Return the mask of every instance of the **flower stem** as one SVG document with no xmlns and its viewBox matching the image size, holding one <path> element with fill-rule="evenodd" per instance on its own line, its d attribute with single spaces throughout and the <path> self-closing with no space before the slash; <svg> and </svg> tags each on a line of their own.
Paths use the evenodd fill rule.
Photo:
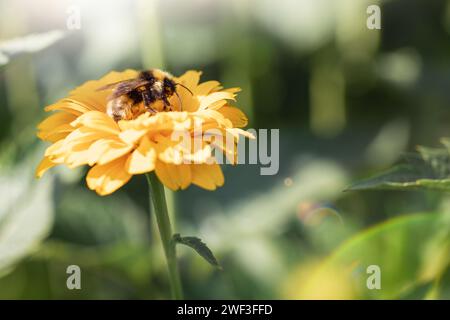
<svg viewBox="0 0 450 320">
<path fill-rule="evenodd" d="M 159 180 L 154 172 L 146 174 L 149 187 L 149 193 L 150 201 L 153 205 L 154 210 L 162 242 L 167 263 L 170 284 L 172 296 L 172 298 L 178 300 L 183 299 L 181 283 L 176 257 L 176 244 L 172 240 L 172 229 L 169 217 L 163 185 Z"/>
</svg>

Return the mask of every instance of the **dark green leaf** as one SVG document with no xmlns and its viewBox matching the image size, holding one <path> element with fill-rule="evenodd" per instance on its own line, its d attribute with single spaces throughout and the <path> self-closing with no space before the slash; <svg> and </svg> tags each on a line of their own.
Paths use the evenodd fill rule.
<svg viewBox="0 0 450 320">
<path fill-rule="evenodd" d="M 177 243 L 185 245 L 190 247 L 193 249 L 202 257 L 209 263 L 213 266 L 218 267 L 216 268 L 222 269 L 220 265 L 210 249 L 207 246 L 200 238 L 188 236 L 184 237 L 181 237 L 180 234 L 174 234 L 173 236 L 173 240 Z"/>
<path fill-rule="evenodd" d="M 418 149 L 420 155 L 425 163 L 430 167 L 434 174 L 438 178 L 444 178 L 450 176 L 450 157 L 448 149 L 436 148 L 430 148 L 419 146 Z"/>
<path fill-rule="evenodd" d="M 434 148 L 418 147 L 418 153 L 408 155 L 405 159 L 405 163 L 397 165 L 387 171 L 365 180 L 356 183 L 347 188 L 347 190 L 387 189 L 407 190 L 410 189 L 431 189 L 445 191 L 450 191 L 450 155 L 448 149 L 438 148 Z"/>
</svg>

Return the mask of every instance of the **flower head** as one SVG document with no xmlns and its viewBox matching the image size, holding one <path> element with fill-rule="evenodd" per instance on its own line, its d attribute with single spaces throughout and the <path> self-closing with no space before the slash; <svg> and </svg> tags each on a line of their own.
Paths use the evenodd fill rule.
<svg viewBox="0 0 450 320">
<path fill-rule="evenodd" d="M 90 166 L 86 179 L 88 187 L 101 195 L 110 194 L 128 182 L 133 175 L 146 173 L 154 170 L 160 181 L 172 190 L 185 189 L 191 184 L 210 190 L 223 185 L 224 179 L 220 166 L 215 160 L 212 148 L 217 147 L 235 164 L 237 155 L 236 144 L 240 135 L 252 137 L 240 128 L 247 126 L 247 118 L 239 109 L 230 105 L 230 101 L 234 101 L 239 88 L 223 89 L 218 81 L 210 81 L 199 83 L 201 72 L 189 71 L 174 80 L 190 90 L 177 87 L 178 96 L 174 95 L 168 99 L 173 111 L 165 111 L 139 114 L 135 119 L 115 121 L 105 112 L 110 92 L 97 89 L 106 85 L 135 77 L 139 73 L 133 69 L 121 72 L 112 72 L 97 80 L 87 82 L 70 92 L 69 96 L 45 108 L 46 111 L 57 111 L 38 125 L 38 138 L 53 143 L 46 149 L 44 157 L 37 169 L 36 173 L 39 178 L 50 168 L 63 163 L 70 168 L 86 165 Z M 217 143 L 218 138 L 232 135 L 233 143 Z M 183 142 L 175 138 L 184 137 Z"/>
</svg>

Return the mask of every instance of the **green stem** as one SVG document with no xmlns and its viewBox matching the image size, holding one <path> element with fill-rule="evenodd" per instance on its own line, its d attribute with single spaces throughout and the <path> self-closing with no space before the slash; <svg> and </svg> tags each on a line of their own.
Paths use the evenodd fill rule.
<svg viewBox="0 0 450 320">
<path fill-rule="evenodd" d="M 146 175 L 149 186 L 149 194 L 150 200 L 153 205 L 154 210 L 167 262 L 172 297 L 177 300 L 183 299 L 181 283 L 176 258 L 176 245 L 174 241 L 172 241 L 172 230 L 167 207 L 164 190 L 164 187 L 157 177 L 155 173 L 151 172 Z"/>
</svg>

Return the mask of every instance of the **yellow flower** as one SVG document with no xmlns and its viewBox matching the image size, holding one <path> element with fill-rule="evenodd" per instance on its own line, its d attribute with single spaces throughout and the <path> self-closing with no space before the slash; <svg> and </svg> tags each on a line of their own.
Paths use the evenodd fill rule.
<svg viewBox="0 0 450 320">
<path fill-rule="evenodd" d="M 234 100 L 239 88 L 223 89 L 218 81 L 210 81 L 199 83 L 201 72 L 189 71 L 174 80 L 184 85 L 193 93 L 177 86 L 180 99 L 173 95 L 169 101 L 175 111 L 159 112 L 155 114 L 143 113 L 135 119 L 116 122 L 106 114 L 107 99 L 110 92 L 97 90 L 104 85 L 136 77 L 138 72 L 134 70 L 128 70 L 121 72 L 111 72 L 98 80 L 89 81 L 70 92 L 69 96 L 45 108 L 46 111 L 57 111 L 38 125 L 38 138 L 53 143 L 46 149 L 44 157 L 35 172 L 39 178 L 50 168 L 59 164 L 64 164 L 70 168 L 86 165 L 91 167 L 86 178 L 88 187 L 101 195 L 110 194 L 128 182 L 133 175 L 154 171 L 163 184 L 172 190 L 185 189 L 191 184 L 210 190 L 223 185 L 224 179 L 221 169 L 212 152 L 213 147 L 218 147 L 233 164 L 237 161 L 236 144 L 240 135 L 252 138 L 246 131 L 239 129 L 247 125 L 247 119 L 243 112 L 228 103 Z M 194 148 L 173 140 L 174 133 L 186 133 L 192 144 L 200 147 Z M 233 139 L 231 144 L 217 143 L 217 139 L 231 135 Z M 208 135 L 212 128 L 216 134 Z"/>
</svg>

